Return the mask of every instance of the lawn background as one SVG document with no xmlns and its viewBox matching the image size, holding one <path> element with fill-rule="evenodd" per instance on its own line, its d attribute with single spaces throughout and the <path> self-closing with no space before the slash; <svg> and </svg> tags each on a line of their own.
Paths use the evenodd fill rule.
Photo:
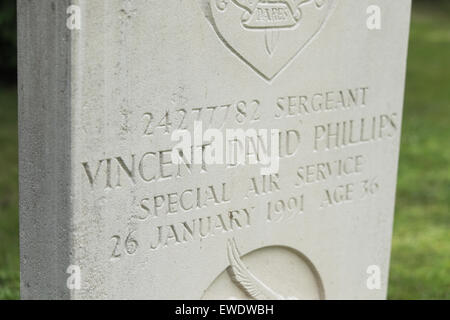
<svg viewBox="0 0 450 320">
<path fill-rule="evenodd" d="M 390 276 L 389 299 L 450 299 L 450 217 L 449 213 L 450 193 L 450 128 L 449 124 L 450 114 L 450 0 L 415 0 L 411 30 L 403 129 L 393 243 Z M 18 191 L 17 120 L 17 101 L 15 84 L 15 54 L 13 49 L 15 45 L 14 25 L 11 0 L 1 0 L 0 5 L 0 59 L 2 63 L 0 69 L 0 268 L 0 299 L 19 299 L 19 291 Z"/>
</svg>

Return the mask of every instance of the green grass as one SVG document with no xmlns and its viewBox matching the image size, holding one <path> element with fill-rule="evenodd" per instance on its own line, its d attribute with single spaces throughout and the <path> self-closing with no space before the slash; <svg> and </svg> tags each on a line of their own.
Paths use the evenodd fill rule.
<svg viewBox="0 0 450 320">
<path fill-rule="evenodd" d="M 421 7 L 413 12 L 413 21 L 411 31 L 404 116 L 394 232 L 391 263 L 389 294 L 389 299 L 450 299 L 450 214 L 449 210 L 450 198 L 450 40 L 450 10 L 437 11 L 429 7 Z"/>
<path fill-rule="evenodd" d="M 16 89 L 0 89 L 0 196 L 0 299 L 15 299 L 19 297 L 19 264 L 18 215 L 18 185 L 17 124 L 17 113 L 16 106 L 17 104 Z"/>
<path fill-rule="evenodd" d="M 438 10 L 425 7 L 414 10 L 410 45 L 402 145 L 391 266 L 389 292 L 389 299 L 450 299 L 450 218 L 449 214 L 450 192 L 450 124 L 450 10 Z M 16 94 L 15 89 L 0 89 L 0 287 L 0 299 L 17 299 L 19 295 L 18 221 L 17 154 L 17 127 Z"/>
</svg>

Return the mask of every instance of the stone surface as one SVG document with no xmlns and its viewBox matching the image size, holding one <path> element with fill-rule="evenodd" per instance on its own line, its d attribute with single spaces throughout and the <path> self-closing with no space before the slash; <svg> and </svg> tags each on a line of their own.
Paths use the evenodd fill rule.
<svg viewBox="0 0 450 320">
<path fill-rule="evenodd" d="M 273 299 L 382 299 L 386 297 L 394 206 L 411 1 L 407 0 L 296 1 L 196 0 L 189 1 L 89 0 L 19 0 L 20 186 L 22 297 L 26 299 L 45 298 L 90 299 L 217 299 L 240 298 Z M 206 139 L 199 144 L 200 164 L 173 164 L 171 154 L 177 142 L 172 135 L 182 129 L 193 133 L 196 124 L 225 134 L 227 129 L 269 130 L 278 137 L 269 144 L 279 152 L 279 170 L 264 172 L 265 164 L 211 164 L 204 156 L 212 142 Z M 381 30 L 371 30 L 367 25 L 369 5 L 381 8 Z M 67 27 L 67 19 L 81 19 L 80 29 Z M 380 277 L 380 288 L 376 288 L 377 270 Z"/>
</svg>

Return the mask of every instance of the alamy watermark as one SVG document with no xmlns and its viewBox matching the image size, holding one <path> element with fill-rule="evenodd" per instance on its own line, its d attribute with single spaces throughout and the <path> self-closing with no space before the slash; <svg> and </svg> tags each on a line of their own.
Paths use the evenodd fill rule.
<svg viewBox="0 0 450 320">
<path fill-rule="evenodd" d="M 69 30 L 80 30 L 81 28 L 81 8 L 76 5 L 72 5 L 67 8 L 66 12 L 68 16 L 66 21 L 66 25 Z"/>
<path fill-rule="evenodd" d="M 71 265 L 67 268 L 66 273 L 70 275 L 69 276 L 66 281 L 66 285 L 69 290 L 80 290 L 81 288 L 81 269 L 79 266 L 75 265 Z"/>
<path fill-rule="evenodd" d="M 366 285 L 369 290 L 380 290 L 381 288 L 381 268 L 377 265 L 372 265 L 367 268 L 367 273 L 369 276 L 366 281 Z"/>
<path fill-rule="evenodd" d="M 261 175 L 269 175 L 278 173 L 279 169 L 280 156 L 279 148 L 280 130 L 276 129 L 226 129 L 225 133 L 218 129 L 211 128 L 203 131 L 203 123 L 195 120 L 192 134 L 189 130 L 177 130 L 173 132 L 171 137 L 172 141 L 177 142 L 172 151 L 171 157 L 174 164 L 190 164 L 226 165 L 230 166 L 249 165 L 261 165 Z"/>
</svg>

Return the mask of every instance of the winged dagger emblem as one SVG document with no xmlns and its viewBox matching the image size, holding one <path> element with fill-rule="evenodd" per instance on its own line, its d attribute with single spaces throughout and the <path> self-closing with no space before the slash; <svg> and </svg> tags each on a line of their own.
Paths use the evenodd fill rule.
<svg viewBox="0 0 450 320">
<path fill-rule="evenodd" d="M 287 298 L 276 292 L 269 287 L 256 277 L 245 265 L 241 259 L 235 240 L 233 239 L 228 241 L 227 251 L 230 264 L 228 271 L 230 276 L 235 284 L 239 287 L 250 297 L 256 300 L 298 300 L 294 297 L 289 297 Z"/>
<path fill-rule="evenodd" d="M 230 0 L 237 6 L 244 10 L 240 21 L 245 29 L 264 30 L 267 53 L 271 56 L 276 49 L 279 38 L 280 30 L 295 27 L 297 26 L 302 17 L 302 6 L 314 2 L 317 8 L 321 8 L 325 4 L 325 0 Z M 225 10 L 229 0 L 215 0 L 222 4 L 222 10 Z"/>
</svg>

